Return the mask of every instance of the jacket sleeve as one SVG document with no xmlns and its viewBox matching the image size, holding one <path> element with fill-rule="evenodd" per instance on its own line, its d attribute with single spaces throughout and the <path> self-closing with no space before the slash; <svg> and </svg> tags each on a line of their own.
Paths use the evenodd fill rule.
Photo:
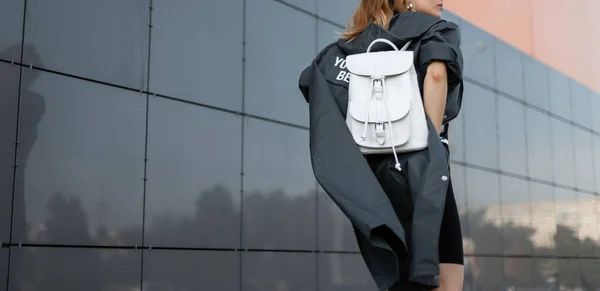
<svg viewBox="0 0 600 291">
<path fill-rule="evenodd" d="M 441 61 L 446 63 L 448 74 L 448 93 L 446 105 L 444 122 L 448 122 L 457 116 L 460 110 L 462 104 L 463 84 L 463 57 L 460 48 L 460 32 L 457 25 L 451 22 L 442 21 L 436 24 L 426 32 L 421 41 L 421 45 L 418 58 L 416 63 L 418 72 L 425 73 L 429 64 L 434 61 Z"/>
<path fill-rule="evenodd" d="M 311 78 L 311 66 L 310 66 L 306 68 L 302 71 L 302 72 L 299 79 L 299 88 L 307 103 L 308 101 L 309 103 L 309 85 Z"/>
</svg>

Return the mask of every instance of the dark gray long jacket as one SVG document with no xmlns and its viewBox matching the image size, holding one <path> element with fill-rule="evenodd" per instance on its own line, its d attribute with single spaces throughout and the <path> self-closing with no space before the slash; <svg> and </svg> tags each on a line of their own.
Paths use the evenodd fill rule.
<svg viewBox="0 0 600 291">
<path fill-rule="evenodd" d="M 380 184 L 353 140 L 345 122 L 348 94 L 347 71 L 345 65 L 345 59 L 347 55 L 365 52 L 370 43 L 377 38 L 386 38 L 401 48 L 409 40 L 413 41 L 409 49 L 415 51 L 415 64 L 421 88 L 428 64 L 435 60 L 447 62 L 449 86 L 444 124 L 455 118 L 460 110 L 462 99 L 462 59 L 458 27 L 452 23 L 420 13 L 405 12 L 394 16 L 388 31 L 373 23 L 353 41 L 339 40 L 323 49 L 300 76 L 299 87 L 309 104 L 310 120 L 310 147 L 312 167 L 316 178 L 327 193 L 353 224 L 362 255 L 376 283 L 381 290 L 389 289 L 405 275 L 412 282 L 435 288 L 439 285 L 438 237 L 449 179 L 448 153 L 442 144 L 435 129 L 428 120 L 430 132 L 428 149 L 415 153 L 400 155 L 403 171 L 407 171 L 407 181 L 398 181 L 410 185 L 410 190 L 397 195 L 410 195 L 414 204 L 411 230 L 407 233 L 401 224 L 389 199 L 384 192 Z M 382 43 L 373 47 L 374 51 L 391 49 Z M 395 179 L 402 179 L 398 174 Z"/>
</svg>

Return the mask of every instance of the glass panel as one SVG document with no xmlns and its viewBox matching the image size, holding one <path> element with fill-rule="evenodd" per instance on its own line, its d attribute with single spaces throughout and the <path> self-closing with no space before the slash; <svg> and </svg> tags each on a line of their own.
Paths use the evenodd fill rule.
<svg viewBox="0 0 600 291">
<path fill-rule="evenodd" d="M 504 284 L 504 258 L 475 257 L 475 265 L 474 267 L 476 271 L 472 279 L 472 285 L 470 290 L 474 291 L 487 290 L 503 290 Z"/>
<path fill-rule="evenodd" d="M 463 111 L 465 127 L 465 148 L 466 162 L 494 169 L 498 169 L 498 154 L 496 105 L 495 94 L 483 88 L 466 81 L 465 86 L 465 93 Z"/>
<path fill-rule="evenodd" d="M 326 22 L 320 20 L 317 22 L 318 30 L 318 51 L 320 51 L 330 44 L 337 41 L 338 37 L 339 37 L 338 33 L 343 32 L 344 29 Z"/>
<path fill-rule="evenodd" d="M 285 0 L 282 2 L 285 2 L 311 13 L 316 13 L 317 0 Z"/>
<path fill-rule="evenodd" d="M 578 256 L 580 253 L 579 230 L 580 219 L 578 203 L 578 197 L 577 192 L 561 188 L 555 187 L 556 207 L 557 232 L 555 238 L 557 251 L 558 255 L 565 256 Z"/>
<path fill-rule="evenodd" d="M 25 32 L 25 42 L 33 45 L 39 53 L 38 57 L 24 51 L 23 62 L 66 73 L 138 89 L 146 88 L 148 49 L 149 1 L 132 1 L 110 0 L 99 2 L 95 0 L 67 0 L 47 1 L 35 0 L 27 2 L 27 16 Z"/>
<path fill-rule="evenodd" d="M 476 257 L 469 256 L 465 256 L 464 259 L 464 274 L 463 291 L 477 291 L 476 287 L 472 281 L 478 276 L 478 269 L 476 265 Z"/>
<path fill-rule="evenodd" d="M 457 15 L 453 13 L 448 10 L 444 10 L 442 13 L 442 17 L 441 18 L 447 21 L 452 22 L 460 26 L 462 21 Z"/>
<path fill-rule="evenodd" d="M 561 290 L 582 290 L 581 273 L 581 269 L 580 260 L 576 259 L 558 259 L 559 279 L 559 283 L 561 287 Z"/>
<path fill-rule="evenodd" d="M 247 36 L 246 55 L 245 90 L 245 112 L 287 122 L 308 126 L 309 117 L 308 112 L 308 105 L 298 89 L 298 79 L 302 70 L 306 68 L 314 58 L 316 53 L 316 22 L 315 18 L 272 0 L 248 0 L 246 5 L 247 13 L 247 21 L 246 32 Z M 296 30 L 299 26 L 304 29 Z"/>
<path fill-rule="evenodd" d="M 595 186 L 596 192 L 600 192 L 600 137 L 596 135 L 593 135 L 593 154 L 595 173 L 594 178 L 595 182 Z"/>
<path fill-rule="evenodd" d="M 461 47 L 464 58 L 464 76 L 475 80 L 490 87 L 494 87 L 495 83 L 494 64 L 494 37 L 467 21 L 462 21 L 461 28 L 461 37 L 462 35 Z M 464 92 L 469 92 L 466 88 Z"/>
<path fill-rule="evenodd" d="M 546 66 L 536 59 L 528 56 L 524 56 L 524 81 L 525 93 L 527 102 L 543 109 L 550 110 L 549 88 L 548 79 L 548 69 Z"/>
<path fill-rule="evenodd" d="M 55 290 L 68 291 L 95 290 L 139 290 L 140 286 L 141 260 L 141 252 L 132 250 L 93 249 L 87 248 L 15 248 L 12 251 L 9 291 L 18 291 L 22 290 L 39 291 Z M 17 257 L 22 261 L 21 268 L 17 268 L 12 260 Z"/>
<path fill-rule="evenodd" d="M 465 161 L 464 153 L 465 149 L 464 140 L 464 127 L 465 129 L 464 121 L 464 117 L 465 113 L 461 109 L 461 111 L 455 119 L 451 121 L 449 127 L 448 134 L 450 153 L 450 159 L 454 161 Z"/>
<path fill-rule="evenodd" d="M 525 100 L 524 94 L 523 69 L 523 58 L 525 57 L 521 51 L 510 45 L 494 37 L 495 45 L 496 88 L 501 91 L 507 94 L 522 100 Z"/>
<path fill-rule="evenodd" d="M 557 119 L 552 118 L 552 122 L 553 158 L 554 178 L 556 183 L 562 185 L 571 186 L 571 187 L 576 185 L 575 180 L 574 154 L 573 135 L 573 127 L 569 124 Z"/>
<path fill-rule="evenodd" d="M 502 214 L 504 242 L 504 253 L 514 255 L 530 255 L 533 251 L 533 244 L 531 240 L 532 229 L 531 224 L 530 207 L 528 186 L 528 182 L 525 180 L 504 176 L 500 176 L 501 183 L 502 203 Z"/>
<path fill-rule="evenodd" d="M 375 291 L 377 288 L 360 254 L 318 254 L 319 273 L 319 286 L 318 290 L 333 290 L 356 291 Z"/>
<path fill-rule="evenodd" d="M 5 287 L 7 283 L 7 277 L 9 264 L 8 263 L 9 249 L 7 248 L 0 248 L 0 289 L 5 290 L 6 290 Z"/>
<path fill-rule="evenodd" d="M 459 213 L 461 225 L 461 230 L 464 237 L 468 237 L 468 229 L 467 224 L 468 220 L 467 213 L 468 210 L 467 205 L 467 195 L 466 178 L 465 167 L 453 164 L 451 164 L 451 180 L 455 198 L 457 205 Z"/>
<path fill-rule="evenodd" d="M 246 117 L 245 121 L 244 162 L 244 185 L 243 228 L 244 247 L 249 248 L 269 249 L 274 248 L 315 250 L 316 230 L 315 226 L 316 210 L 316 183 L 312 170 L 308 144 L 310 139 L 308 131 Z"/>
<path fill-rule="evenodd" d="M 242 106 L 242 80 L 243 2 L 239 0 L 199 1 L 192 0 L 153 0 L 152 21 L 153 25 L 152 30 L 150 84 L 150 90 L 163 94 L 197 102 L 239 111 Z M 218 29 L 202 29 L 210 27 L 218 22 Z M 227 13 L 215 13 L 215 11 L 227 11 Z"/>
<path fill-rule="evenodd" d="M 0 59 L 11 61 L 14 60 L 15 62 L 20 61 L 21 51 L 22 30 L 23 20 L 24 0 L 12 0 L 10 1 L 3 1 L 1 10 L 0 11 L 0 35 L 3 35 L 0 38 Z"/>
<path fill-rule="evenodd" d="M 497 174 L 470 168 L 466 168 L 467 181 L 468 224 L 469 236 L 473 241 L 474 254 L 503 254 L 502 231 L 501 227 L 502 223 L 499 188 L 499 177 Z"/>
<path fill-rule="evenodd" d="M 333 251 L 359 251 L 352 225 L 348 218 L 343 213 L 323 189 L 319 185 L 318 190 L 318 221 L 317 225 L 318 231 L 318 250 Z"/>
<path fill-rule="evenodd" d="M 145 245 L 227 248 L 236 248 L 240 246 L 241 136 L 241 117 L 206 108 L 160 98 L 151 98 L 149 116 L 146 209 Z"/>
<path fill-rule="evenodd" d="M 574 80 L 570 80 L 570 84 L 572 103 L 572 113 L 573 121 L 588 128 L 592 126 L 591 108 L 590 97 L 590 90 L 584 85 Z"/>
<path fill-rule="evenodd" d="M 499 161 L 500 169 L 507 172 L 518 174 L 523 176 L 527 176 L 527 167 L 526 163 L 527 159 L 526 151 L 527 153 L 525 130 L 524 124 L 526 124 L 525 119 L 525 108 L 524 106 L 498 95 L 498 114 L 499 122 L 498 126 L 499 134 L 499 149 L 500 157 Z"/>
<path fill-rule="evenodd" d="M 338 24 L 345 27 L 348 22 L 358 6 L 361 0 L 317 0 L 317 13 L 320 17 L 325 18 Z"/>
<path fill-rule="evenodd" d="M 534 264 L 533 273 L 533 282 L 534 286 L 538 286 L 542 290 L 560 290 L 558 281 L 559 277 L 558 260 L 553 258 L 547 258 L 545 259 L 533 259 Z"/>
<path fill-rule="evenodd" d="M 600 290 L 600 276 L 597 275 L 600 274 L 600 259 L 595 259 L 591 260 L 585 259 L 581 261 L 581 266 L 582 280 L 583 290 Z"/>
<path fill-rule="evenodd" d="M 209 290 L 232 291 L 239 291 L 240 286 L 239 261 L 239 253 L 231 252 L 210 252 L 188 251 L 162 250 L 153 250 L 144 252 L 142 288 L 143 291 L 166 290 Z"/>
<path fill-rule="evenodd" d="M 530 288 L 538 287 L 533 284 L 533 260 L 529 258 L 505 258 L 504 263 L 504 285 L 506 287 L 502 290 L 535 290 Z"/>
<path fill-rule="evenodd" d="M 597 196 L 585 193 L 578 193 L 579 209 L 578 209 L 580 221 L 580 228 L 578 237 L 580 241 L 581 252 L 581 256 L 588 257 L 596 256 L 599 250 L 598 251 L 600 240 L 600 222 L 597 215 Z"/>
<path fill-rule="evenodd" d="M 549 83 L 550 107 L 552 112 L 564 118 L 571 120 L 571 103 L 569 86 L 569 80 L 566 76 L 559 72 L 553 69 L 548 69 L 549 75 Z"/>
<path fill-rule="evenodd" d="M 0 63 L 0 163 L 0 241 L 8 242 L 10 238 L 10 228 L 12 201 L 14 165 L 14 154 L 17 123 L 17 112 L 19 88 L 19 67 L 4 63 Z M 24 92 L 30 89 L 24 85 Z"/>
<path fill-rule="evenodd" d="M 146 106 L 146 97 L 141 94 L 34 70 L 25 69 L 23 73 L 23 88 L 30 88 L 21 92 L 20 147 L 20 170 L 17 174 L 15 198 L 13 237 L 15 241 L 64 244 L 136 245 L 141 242 L 144 166 L 144 153 Z"/>
<path fill-rule="evenodd" d="M 316 290 L 317 281 L 315 269 L 316 259 L 315 254 L 309 253 L 282 253 L 260 252 L 242 253 L 242 291 L 278 291 L 282 290 L 291 291 L 297 291 Z"/>
<path fill-rule="evenodd" d="M 555 196 L 553 187 L 548 185 L 534 182 L 529 182 L 529 189 L 531 200 L 531 224 L 534 229 L 531 238 L 534 248 L 534 253 L 537 255 L 551 256 L 556 255 L 555 238 L 557 231 L 557 224 L 556 213 Z"/>
<path fill-rule="evenodd" d="M 591 94 L 590 100 L 592 111 L 595 114 L 592 114 L 593 124 L 593 128 L 596 132 L 600 132 L 600 114 L 596 114 L 600 111 L 600 93 L 597 93 L 592 91 Z"/>
<path fill-rule="evenodd" d="M 577 188 L 587 190 L 594 191 L 595 187 L 594 182 L 594 168 L 592 152 L 592 135 L 589 131 L 585 131 L 577 127 L 573 127 L 574 139 L 573 144 L 574 148 L 575 166 L 575 177 Z"/>
<path fill-rule="evenodd" d="M 526 119 L 527 129 L 526 134 L 528 147 L 527 152 L 529 175 L 534 178 L 541 180 L 550 182 L 553 181 L 552 158 L 552 136 L 551 117 L 545 114 L 530 108 L 526 108 Z"/>
</svg>

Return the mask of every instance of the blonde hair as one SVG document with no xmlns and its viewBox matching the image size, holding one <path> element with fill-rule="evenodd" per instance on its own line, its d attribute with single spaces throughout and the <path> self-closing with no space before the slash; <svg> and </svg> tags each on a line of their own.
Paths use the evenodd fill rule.
<svg viewBox="0 0 600 291">
<path fill-rule="evenodd" d="M 348 24 L 345 32 L 341 33 L 340 37 L 343 39 L 352 40 L 365 30 L 369 24 L 373 23 L 384 27 L 386 30 L 389 29 L 390 20 L 396 12 L 400 13 L 408 10 L 412 0 L 362 0 L 359 6 L 351 18 Z"/>
</svg>

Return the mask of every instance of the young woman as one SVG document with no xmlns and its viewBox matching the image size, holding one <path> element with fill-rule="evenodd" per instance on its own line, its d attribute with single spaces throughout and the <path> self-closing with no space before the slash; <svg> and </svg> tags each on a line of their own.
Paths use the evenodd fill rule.
<svg viewBox="0 0 600 291">
<path fill-rule="evenodd" d="M 463 280 L 463 261 L 462 238 L 459 217 L 451 185 L 448 189 L 440 234 L 439 245 L 440 273 L 440 288 L 435 290 L 450 291 L 457 291 L 462 290 Z M 440 19 L 443 8 L 443 0 L 362 0 L 357 10 L 351 19 L 346 32 L 342 34 L 342 38 L 351 41 L 363 32 L 369 24 L 374 23 L 385 28 L 389 28 L 392 17 L 399 13 L 410 13 L 415 12 L 427 14 Z M 423 81 L 421 85 L 423 92 L 422 96 L 425 110 L 435 127 L 437 132 L 440 132 L 444 118 L 448 89 L 448 75 L 445 60 L 433 60 L 418 71 L 425 76 L 419 76 Z M 376 170 L 385 159 L 382 157 L 366 156 L 372 169 Z M 393 189 L 393 185 L 387 186 L 383 185 L 386 192 Z M 406 24 L 420 25 L 416 22 Z M 446 142 L 446 136 L 440 137 Z M 393 193 L 388 193 L 388 196 L 393 196 Z"/>
<path fill-rule="evenodd" d="M 462 290 L 464 271 L 461 227 L 449 173 L 448 125 L 459 113 L 462 102 L 462 55 L 460 49 L 460 37 L 457 25 L 440 19 L 443 8 L 443 0 L 362 0 L 340 39 L 324 48 L 300 76 L 299 87 L 309 104 L 310 118 L 310 146 L 313 171 L 320 185 L 352 223 L 363 259 L 380 290 L 423 290 L 456 291 Z M 397 155 L 403 171 L 395 171 L 393 154 L 362 155 L 345 123 L 348 103 L 349 74 L 345 62 L 346 56 L 365 52 L 371 43 L 378 38 L 384 38 L 401 48 L 410 41 L 409 50 L 414 52 L 414 64 L 429 126 L 428 149 Z M 373 51 L 390 50 L 384 45 L 374 45 Z"/>
</svg>

